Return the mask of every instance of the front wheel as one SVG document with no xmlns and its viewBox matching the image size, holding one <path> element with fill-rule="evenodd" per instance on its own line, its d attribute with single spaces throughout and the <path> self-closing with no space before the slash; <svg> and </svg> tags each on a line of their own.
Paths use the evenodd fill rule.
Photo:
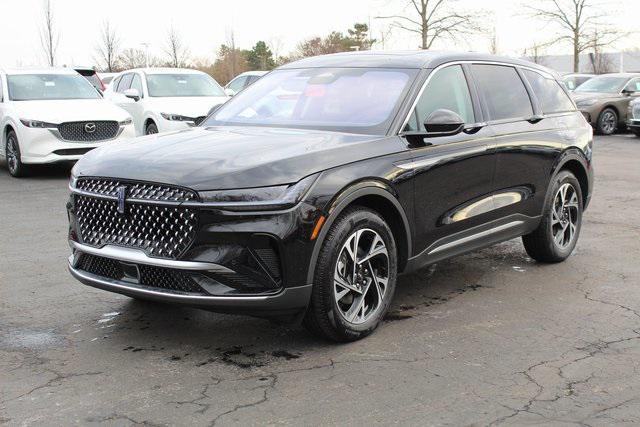
<svg viewBox="0 0 640 427">
<path fill-rule="evenodd" d="M 305 327 L 315 334 L 334 341 L 345 342 L 358 340 L 372 333 L 382 320 L 390 305 L 395 291 L 397 271 L 397 256 L 396 245 L 390 228 L 376 212 L 363 207 L 352 207 L 343 212 L 330 229 L 324 242 L 317 261 L 312 298 L 304 320 Z"/>
<path fill-rule="evenodd" d="M 526 252 L 534 259 L 541 262 L 554 263 L 563 261 L 570 256 L 576 245 L 581 227 L 583 207 L 583 202 L 580 184 L 574 175 L 567 170 L 563 170 L 554 178 L 551 196 L 546 202 L 541 222 L 537 229 L 527 235 L 523 236 L 523 241 Z"/>
<path fill-rule="evenodd" d="M 145 135 L 157 134 L 158 133 L 158 129 L 156 124 L 153 122 L 151 122 L 146 126 L 145 131 Z"/>
<path fill-rule="evenodd" d="M 618 123 L 618 116 L 615 111 L 611 108 L 607 108 L 603 110 L 598 118 L 597 125 L 597 130 L 599 134 L 606 135 L 611 135 L 616 131 Z"/>
<path fill-rule="evenodd" d="M 27 167 L 22 163 L 21 158 L 21 154 L 17 137 L 14 131 L 12 130 L 8 132 L 5 149 L 5 156 L 9 173 L 14 177 L 22 177 L 26 175 L 27 171 Z"/>
</svg>

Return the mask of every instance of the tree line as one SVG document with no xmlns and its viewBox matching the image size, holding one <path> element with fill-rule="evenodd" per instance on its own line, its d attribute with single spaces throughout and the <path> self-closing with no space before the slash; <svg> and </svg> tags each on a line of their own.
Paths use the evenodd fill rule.
<svg viewBox="0 0 640 427">
<path fill-rule="evenodd" d="M 487 12 L 480 9 L 467 9 L 457 0 L 411 0 L 407 3 L 397 0 L 399 12 L 374 18 L 387 24 L 387 31 L 381 31 L 379 39 L 374 39 L 367 24 L 358 22 L 345 31 L 333 31 L 325 36 L 312 37 L 299 42 L 294 50 L 285 55 L 281 54 L 278 40 L 258 40 L 249 50 L 237 47 L 232 33 L 225 44 L 219 47 L 214 58 L 194 58 L 179 31 L 172 26 L 167 31 L 160 56 L 149 55 L 148 48 L 123 48 L 123 43 L 115 27 L 108 21 L 103 22 L 95 49 L 95 61 L 99 71 L 112 72 L 147 66 L 193 67 L 209 73 L 223 85 L 241 72 L 252 70 L 268 70 L 293 60 L 311 56 L 347 51 L 371 49 L 374 45 L 384 49 L 386 39 L 394 29 L 416 35 L 418 49 L 431 49 L 435 43 L 443 41 L 459 42 L 468 37 L 485 37 L 488 44 L 488 51 L 498 54 L 500 49 L 495 27 L 487 28 Z M 523 49 L 523 55 L 536 62 L 541 62 L 546 49 L 550 46 L 562 43 L 571 48 L 574 59 L 574 72 L 579 70 L 580 54 L 589 52 L 592 57 L 602 58 L 604 50 L 625 35 L 609 22 L 611 14 L 604 13 L 598 0 L 539 0 L 533 4 L 527 0 L 522 0 L 521 9 L 525 15 L 538 20 L 549 28 L 544 33 L 547 39 L 540 39 L 538 35 L 532 35 L 529 46 Z M 44 7 L 43 20 L 40 33 L 43 51 L 50 66 L 55 65 L 59 39 L 59 33 L 50 0 L 43 0 Z"/>
</svg>

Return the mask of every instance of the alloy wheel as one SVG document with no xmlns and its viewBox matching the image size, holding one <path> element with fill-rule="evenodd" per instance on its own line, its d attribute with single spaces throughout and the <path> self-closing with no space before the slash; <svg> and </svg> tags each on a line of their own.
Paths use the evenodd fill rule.
<svg viewBox="0 0 640 427">
<path fill-rule="evenodd" d="M 571 183 L 564 183 L 558 190 L 555 196 L 551 214 L 551 225 L 554 243 L 560 248 L 565 250 L 573 241 L 576 234 L 579 211 L 578 195 L 576 190 Z"/>
<path fill-rule="evenodd" d="M 383 239 L 376 231 L 369 229 L 362 229 L 352 233 L 342 247 L 336 265 L 334 276 L 334 297 L 339 312 L 346 321 L 355 324 L 360 324 L 365 322 L 375 315 L 383 303 L 389 279 L 389 254 Z"/>
<path fill-rule="evenodd" d="M 617 119 L 615 114 L 611 111 L 605 111 L 601 119 L 601 126 L 603 133 L 607 134 L 611 134 L 615 131 Z"/>
<path fill-rule="evenodd" d="M 9 137 L 7 141 L 6 152 L 6 158 L 9 171 L 13 174 L 18 167 L 18 153 L 17 144 L 15 138 Z"/>
</svg>

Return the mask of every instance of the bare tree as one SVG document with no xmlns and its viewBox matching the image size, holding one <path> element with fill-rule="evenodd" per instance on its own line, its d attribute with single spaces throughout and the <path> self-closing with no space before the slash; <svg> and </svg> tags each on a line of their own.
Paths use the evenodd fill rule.
<svg viewBox="0 0 640 427">
<path fill-rule="evenodd" d="M 118 57 L 117 62 L 122 69 L 129 69 L 145 67 L 147 64 L 147 59 L 145 51 L 141 49 L 132 48 L 128 48 L 123 50 L 121 54 Z"/>
<path fill-rule="evenodd" d="M 553 23 L 559 27 L 558 36 L 553 42 L 568 41 L 573 45 L 573 66 L 574 72 L 579 72 L 580 54 L 593 47 L 593 27 L 600 27 L 600 33 L 601 47 L 609 45 L 622 36 L 619 32 L 599 21 L 599 16 L 606 16 L 597 6 L 596 0 L 538 0 L 538 6 L 525 5 L 531 15 Z"/>
<path fill-rule="evenodd" d="M 117 61 L 119 54 L 120 40 L 116 33 L 115 29 L 111 26 L 109 21 L 103 21 L 99 43 L 96 47 L 96 52 L 98 56 L 98 61 L 103 63 L 103 69 L 108 72 L 112 72 L 116 71 L 117 65 Z"/>
<path fill-rule="evenodd" d="M 489 47 L 489 52 L 492 54 L 498 54 L 498 50 L 499 50 L 498 44 L 497 31 L 495 25 L 494 25 L 492 29 L 490 34 Z"/>
<path fill-rule="evenodd" d="M 548 44 L 544 43 L 539 43 L 535 42 L 531 47 L 524 49 L 524 56 L 533 62 L 540 65 L 545 65 L 544 57 L 544 53 Z"/>
<path fill-rule="evenodd" d="M 421 38 L 421 43 L 420 47 L 423 49 L 430 49 L 435 41 L 443 38 L 456 39 L 461 35 L 470 33 L 478 29 L 474 19 L 474 14 L 460 9 L 457 4 L 459 0 L 410 0 L 409 5 L 412 13 L 411 17 L 403 15 L 378 16 L 377 19 L 392 19 L 395 27 L 411 32 L 419 34 Z"/>
<path fill-rule="evenodd" d="M 169 65 L 176 68 L 185 67 L 189 61 L 190 53 L 188 49 L 184 44 L 180 35 L 172 25 L 167 35 L 166 45 L 164 50 L 169 59 Z"/>
<path fill-rule="evenodd" d="M 43 24 L 40 33 L 41 44 L 45 54 L 48 65 L 53 67 L 55 64 L 57 50 L 59 42 L 59 34 L 55 27 L 54 17 L 51 2 L 50 0 L 44 0 L 43 4 L 44 8 L 43 14 L 44 18 Z"/>
<path fill-rule="evenodd" d="M 608 39 L 603 41 L 602 35 L 596 27 L 591 36 L 592 41 L 591 46 L 592 50 L 589 54 L 589 58 L 592 66 L 593 73 L 600 74 L 609 73 L 613 71 L 613 66 L 611 58 L 602 49 L 607 46 Z"/>
</svg>

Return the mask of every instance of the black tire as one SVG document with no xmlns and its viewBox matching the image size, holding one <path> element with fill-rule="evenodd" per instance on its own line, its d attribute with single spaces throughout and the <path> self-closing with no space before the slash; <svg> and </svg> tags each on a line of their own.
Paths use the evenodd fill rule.
<svg viewBox="0 0 640 427">
<path fill-rule="evenodd" d="M 637 137 L 640 137 L 640 129 L 633 129 L 631 130 L 633 134 Z"/>
<path fill-rule="evenodd" d="M 145 128 L 145 135 L 156 134 L 158 133 L 158 129 L 156 124 L 153 122 L 149 122 Z"/>
<path fill-rule="evenodd" d="M 358 340 L 372 333 L 383 319 L 390 306 L 395 291 L 397 271 L 397 252 L 394 237 L 389 227 L 375 211 L 362 207 L 356 206 L 345 210 L 332 225 L 321 248 L 315 270 L 314 285 L 310 304 L 303 322 L 308 330 L 318 336 L 338 342 L 348 342 Z M 374 269 L 376 277 L 382 271 L 381 277 L 386 275 L 387 284 L 380 299 L 380 288 L 377 284 L 384 284 L 376 280 L 376 288 L 371 288 L 375 276 L 369 275 L 365 282 L 371 284 L 362 288 L 365 302 L 363 307 L 368 307 L 367 298 L 372 298 L 374 303 L 369 308 L 368 318 L 365 314 L 365 308 L 362 309 L 362 323 L 349 322 L 343 313 L 344 307 L 336 301 L 336 288 L 334 277 L 341 265 L 347 271 L 343 264 L 338 264 L 340 256 L 346 256 L 343 248 L 356 232 L 361 230 L 361 241 L 364 246 L 372 245 L 375 234 L 382 239 L 387 251 L 387 266 L 376 270 L 369 264 L 370 269 L 365 268 L 363 277 Z M 369 234 L 373 238 L 369 242 L 364 233 Z M 356 303 L 356 299 L 348 295 L 352 300 L 352 308 Z M 360 311 L 356 309 L 356 315 Z"/>
<path fill-rule="evenodd" d="M 569 170 L 562 170 L 552 179 L 550 192 L 547 196 L 541 222 L 536 230 L 522 237 L 525 249 L 529 256 L 537 261 L 547 263 L 555 263 L 563 261 L 570 256 L 576 245 L 580 233 L 583 208 L 583 200 L 580 185 L 575 176 Z M 567 217 L 560 216 L 560 221 L 554 220 L 554 210 L 558 211 L 557 197 L 561 188 L 568 184 L 576 196 L 576 207 L 567 207 L 566 211 L 562 208 L 562 212 L 567 212 Z M 572 230 L 562 231 L 563 221 L 567 219 L 575 226 L 572 238 L 568 242 L 566 237 Z M 566 247 L 555 240 L 554 236 L 563 237 L 563 242 L 567 241 Z"/>
<path fill-rule="evenodd" d="M 9 172 L 12 176 L 17 178 L 26 176 L 28 172 L 28 167 L 23 164 L 21 160 L 21 154 L 17 136 L 13 130 L 10 130 L 7 135 L 5 149 L 5 158 Z"/>
<path fill-rule="evenodd" d="M 618 125 L 618 115 L 614 109 L 610 108 L 605 108 L 600 114 L 596 125 L 596 129 L 599 134 L 604 135 L 611 135 L 617 131 Z"/>
</svg>

